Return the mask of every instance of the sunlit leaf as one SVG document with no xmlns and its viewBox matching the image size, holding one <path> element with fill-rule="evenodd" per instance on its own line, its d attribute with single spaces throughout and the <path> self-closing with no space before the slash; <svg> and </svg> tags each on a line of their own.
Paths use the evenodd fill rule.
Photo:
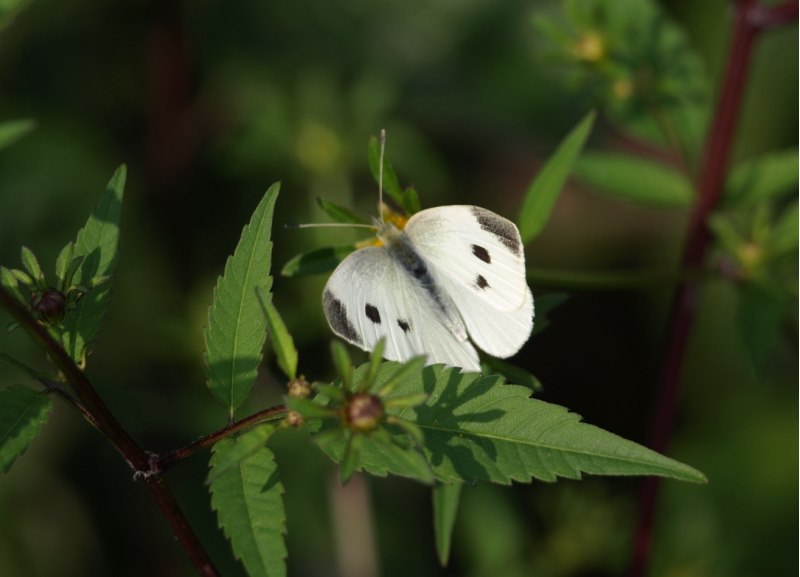
<svg viewBox="0 0 800 577">
<path fill-rule="evenodd" d="M 663 164 L 638 157 L 615 153 L 599 152 L 586 152 L 578 159 L 575 165 L 574 172 L 577 177 L 590 184 L 598 191 L 617 198 L 646 205 L 661 207 L 686 207 L 691 203 L 693 192 L 691 182 L 682 174 L 676 170 Z"/>
<path fill-rule="evenodd" d="M 551 214 L 553 208 L 574 163 L 580 154 L 592 128 L 595 116 L 594 112 L 590 112 L 564 139 L 553 154 L 542 166 L 527 191 L 517 221 L 523 243 L 527 243 L 536 237 L 544 228 Z"/>
<path fill-rule="evenodd" d="M 252 446 L 261 444 L 262 431 L 255 429 L 236 439 L 228 438 L 217 443 L 212 450 L 210 478 L 211 505 L 217 513 L 218 523 L 231 543 L 234 554 L 241 561 L 251 577 L 282 577 L 286 575 L 285 559 L 287 554 L 284 538 L 286 522 L 283 500 L 283 487 L 278 477 L 278 471 L 274 456 L 269 449 L 261 446 L 251 451 Z M 249 455 L 233 464 L 240 455 L 236 454 L 240 445 L 244 445 Z M 216 467 L 225 468 L 219 473 L 215 472 Z"/>
<path fill-rule="evenodd" d="M 270 273 L 272 244 L 271 239 L 272 217 L 280 186 L 277 182 L 269 188 L 255 210 L 249 224 L 245 226 L 233 256 L 228 258 L 223 275 L 218 280 L 214 292 L 214 298 L 208 313 L 208 324 L 204 332 L 206 346 L 205 363 L 209 389 L 225 406 L 231 417 L 248 396 L 256 377 L 266 336 L 267 323 L 256 293 L 257 287 L 269 292 L 272 284 Z"/>
<path fill-rule="evenodd" d="M 785 193 L 796 194 L 798 185 L 798 149 L 790 149 L 773 153 L 743 162 L 737 166 L 731 171 L 725 184 L 725 194 L 724 201 L 730 205 L 751 205 L 768 198 L 776 197 Z"/>
<path fill-rule="evenodd" d="M 270 295 L 261 287 L 257 287 L 257 292 L 266 317 L 268 330 L 276 356 L 278 364 L 290 380 L 296 377 L 298 358 L 298 354 L 293 339 L 275 306 L 272 304 Z"/>
<path fill-rule="evenodd" d="M 89 285 L 92 279 L 100 275 L 112 277 L 116 265 L 119 234 L 119 222 L 127 171 L 126 166 L 122 165 L 116 171 L 109 182 L 98 204 L 82 229 L 78 232 L 75 242 L 73 258 L 82 258 L 80 266 L 73 276 L 73 282 L 78 285 Z M 90 291 L 79 300 L 75 309 L 68 312 L 60 326 L 56 327 L 65 350 L 76 362 L 83 363 L 89 348 L 96 337 L 109 302 L 111 291 L 111 282 L 107 282 Z"/>
<path fill-rule="evenodd" d="M 528 482 L 534 479 L 553 481 L 560 477 L 578 479 L 585 473 L 603 475 L 655 475 L 695 482 L 704 482 L 705 478 L 699 471 L 597 427 L 581 422 L 579 416 L 560 406 L 530 398 L 530 390 L 524 387 L 504 384 L 501 377 L 459 372 L 456 368 L 445 369 L 435 364 L 419 372 L 406 374 L 394 391 L 398 396 L 423 391 L 430 395 L 424 404 L 402 409 L 387 408 L 388 413 L 415 423 L 422 429 L 425 439 L 423 453 L 439 481 L 488 481 L 497 483 Z M 396 460 L 388 457 L 382 444 L 375 443 L 367 436 L 360 450 L 360 468 L 376 475 L 391 473 L 414 478 L 414 472 Z M 336 440 L 320 447 L 337 462 L 341 459 L 344 446 Z M 384 362 L 377 378 L 378 387 L 398 369 L 398 363 Z M 356 379 L 365 373 L 366 365 L 358 369 Z"/>
<path fill-rule="evenodd" d="M 445 567 L 448 563 L 453 529 L 460 500 L 462 485 L 459 481 L 449 483 L 437 483 L 434 487 L 432 493 L 435 537 L 437 553 L 440 564 Z"/>
</svg>

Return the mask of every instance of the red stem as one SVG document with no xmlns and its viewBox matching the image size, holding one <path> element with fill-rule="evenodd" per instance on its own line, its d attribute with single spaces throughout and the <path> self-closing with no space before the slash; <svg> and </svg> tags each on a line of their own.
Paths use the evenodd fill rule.
<svg viewBox="0 0 800 577">
<path fill-rule="evenodd" d="M 162 478 L 157 475 L 151 462 L 151 456 L 138 445 L 109 410 L 85 374 L 46 329 L 32 317 L 26 307 L 0 286 L 0 303 L 7 310 L 47 353 L 54 364 L 64 375 L 72 387 L 81 404 L 92 417 L 89 421 L 107 437 L 135 472 L 134 476 L 143 478 L 146 487 L 171 526 L 173 532 L 201 576 L 208 577 L 218 577 L 218 574 L 206 552 L 191 528 L 171 492 Z"/>
<path fill-rule="evenodd" d="M 736 125 L 755 39 L 762 30 L 797 19 L 797 1 L 793 0 L 774 7 L 765 7 L 752 0 L 737 0 L 730 51 L 716 109 L 708 132 L 698 184 L 698 198 L 690 219 L 686 244 L 682 260 L 683 270 L 695 270 L 702 265 L 711 240 L 711 235 L 707 225 L 708 219 L 718 203 L 722 192 Z M 668 330 L 668 339 L 660 379 L 657 412 L 652 426 L 650 447 L 659 452 L 666 452 L 674 423 L 680 389 L 680 377 L 690 332 L 695 316 L 701 285 L 697 277 L 689 276 L 679 286 L 674 295 Z M 656 505 L 660 484 L 658 477 L 645 478 L 640 498 L 638 522 L 629 576 L 640 577 L 645 574 L 650 553 Z"/>
</svg>

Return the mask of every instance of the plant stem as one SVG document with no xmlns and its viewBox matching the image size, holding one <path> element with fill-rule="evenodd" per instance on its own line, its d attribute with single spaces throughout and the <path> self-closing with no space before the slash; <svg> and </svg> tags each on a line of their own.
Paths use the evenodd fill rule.
<svg viewBox="0 0 800 577">
<path fill-rule="evenodd" d="M 216 431 L 204 436 L 189 444 L 157 458 L 155 463 L 155 467 L 158 473 L 164 472 L 179 462 L 191 456 L 198 451 L 208 447 L 220 440 L 246 428 L 262 423 L 284 419 L 287 409 L 285 405 L 278 405 L 263 410 L 238 421 L 232 423 Z"/>
<path fill-rule="evenodd" d="M 682 261 L 682 270 L 694 270 L 702 265 L 712 237 L 707 225 L 708 219 L 720 200 L 750 60 L 755 39 L 761 30 L 797 20 L 797 0 L 787 2 L 775 7 L 762 6 L 755 0 L 737 0 L 730 51 L 728 56 L 723 83 L 720 89 L 717 104 L 706 141 L 697 188 L 698 198 L 690 219 L 686 244 Z M 674 424 L 679 395 L 681 370 L 700 294 L 701 284 L 697 278 L 688 277 L 679 285 L 674 296 L 667 335 L 667 344 L 660 377 L 657 411 L 651 431 L 650 446 L 656 451 L 665 452 Z M 640 577 L 645 573 L 650 553 L 656 504 L 660 486 L 659 479 L 652 477 L 645 480 L 640 497 L 638 522 L 629 576 Z"/>
<path fill-rule="evenodd" d="M 218 573 L 190 526 L 164 480 L 154 473 L 150 455 L 137 444 L 106 406 L 85 374 L 46 329 L 32 317 L 28 309 L 2 287 L 0 287 L 0 303 L 31 336 L 48 355 L 53 363 L 63 374 L 72 387 L 80 404 L 91 417 L 95 425 L 111 442 L 134 471 L 134 478 L 142 477 L 149 492 L 170 525 L 174 534 L 200 575 L 207 577 L 219 577 Z"/>
</svg>

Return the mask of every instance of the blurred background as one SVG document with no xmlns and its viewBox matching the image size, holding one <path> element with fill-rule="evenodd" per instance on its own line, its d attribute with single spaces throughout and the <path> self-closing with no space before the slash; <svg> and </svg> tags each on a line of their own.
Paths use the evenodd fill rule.
<svg viewBox="0 0 800 577">
<path fill-rule="evenodd" d="M 112 302 L 87 371 L 112 410 L 146 448 L 166 452 L 225 424 L 226 415 L 204 386 L 202 332 L 214 284 L 257 202 L 271 183 L 282 181 L 273 230 L 274 298 L 300 349 L 300 368 L 312 380 L 332 377 L 327 351 L 331 337 L 319 298 L 327 275 L 284 279 L 278 271 L 296 253 L 357 240 L 355 231 L 285 230 L 283 224 L 328 220 L 315 201 L 317 195 L 374 215 L 377 189 L 367 167 L 367 139 L 387 128 L 387 154 L 404 185 L 415 184 L 424 206 L 472 202 L 514 219 L 526 187 L 562 137 L 593 107 L 599 115 L 588 149 L 656 159 L 693 180 L 704 129 L 723 69 L 732 10 L 725 0 L 578 2 L 461 0 L 388 2 L 300 0 L 289 2 L 34 0 L 0 0 L 0 121 L 31 118 L 36 128 L 0 154 L 0 264 L 18 267 L 21 244 L 33 249 L 49 272 L 58 252 L 82 225 L 117 165 L 128 163 L 120 252 Z M 755 356 L 740 319 L 748 274 L 712 275 L 705 287 L 685 364 L 680 412 L 669 454 L 702 470 L 710 480 L 708 487 L 666 482 L 658 508 L 652 576 L 795 575 L 798 555 L 797 232 L 792 253 L 757 278 L 780 292 L 779 305 L 753 313 L 768 326 Z M 605 576 L 622 574 L 630 553 L 640 479 L 606 478 L 504 487 L 466 487 L 448 569 L 436 564 L 429 490 L 408 480 L 359 478 L 354 485 L 372 509 L 343 508 L 333 466 L 301 433 L 289 432 L 273 440 L 287 493 L 289 575 L 343 576 L 342 549 L 375 561 L 379 575 Z M 682 203 L 632 202 L 576 178 L 568 183 L 544 232 L 527 249 L 534 295 L 557 291 L 570 296 L 513 361 L 535 374 L 545 387 L 539 398 L 567 406 L 591 423 L 645 444 L 652 419 L 669 303 L 689 213 Z M 58 401 L 44 432 L 0 482 L 0 574 L 5 577 L 191 575 L 193 571 L 148 497 L 115 451 L 68 406 Z M 791 25 L 764 35 L 755 50 L 732 162 L 798 149 L 798 29 Z M 205 480 L 208 454 L 199 454 L 170 472 L 167 480 L 224 575 L 243 575 L 210 510 Z M 283 389 L 267 357 L 245 414 L 278 402 Z M 47 363 L 23 333 L 0 334 L 0 350 L 42 369 Z M 795 182 L 764 209 L 776 220 L 798 195 Z M 27 381 L 19 372 L 0 364 L 0 386 Z M 652 283 L 629 282 L 639 271 L 659 272 Z M 744 270 L 723 248 L 714 258 Z M 590 280 L 611 271 L 621 280 L 617 284 Z M 374 544 L 359 536 L 371 521 Z"/>
</svg>

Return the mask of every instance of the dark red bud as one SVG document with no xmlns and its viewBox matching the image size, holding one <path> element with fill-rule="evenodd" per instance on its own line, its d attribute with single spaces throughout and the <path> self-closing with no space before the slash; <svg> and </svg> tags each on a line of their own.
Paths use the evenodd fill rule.
<svg viewBox="0 0 800 577">
<path fill-rule="evenodd" d="M 63 320 L 66 310 L 66 299 L 63 293 L 55 289 L 49 289 L 43 293 L 34 293 L 31 304 L 32 310 L 38 314 L 40 320 L 46 324 L 51 326 L 56 325 Z"/>
</svg>

